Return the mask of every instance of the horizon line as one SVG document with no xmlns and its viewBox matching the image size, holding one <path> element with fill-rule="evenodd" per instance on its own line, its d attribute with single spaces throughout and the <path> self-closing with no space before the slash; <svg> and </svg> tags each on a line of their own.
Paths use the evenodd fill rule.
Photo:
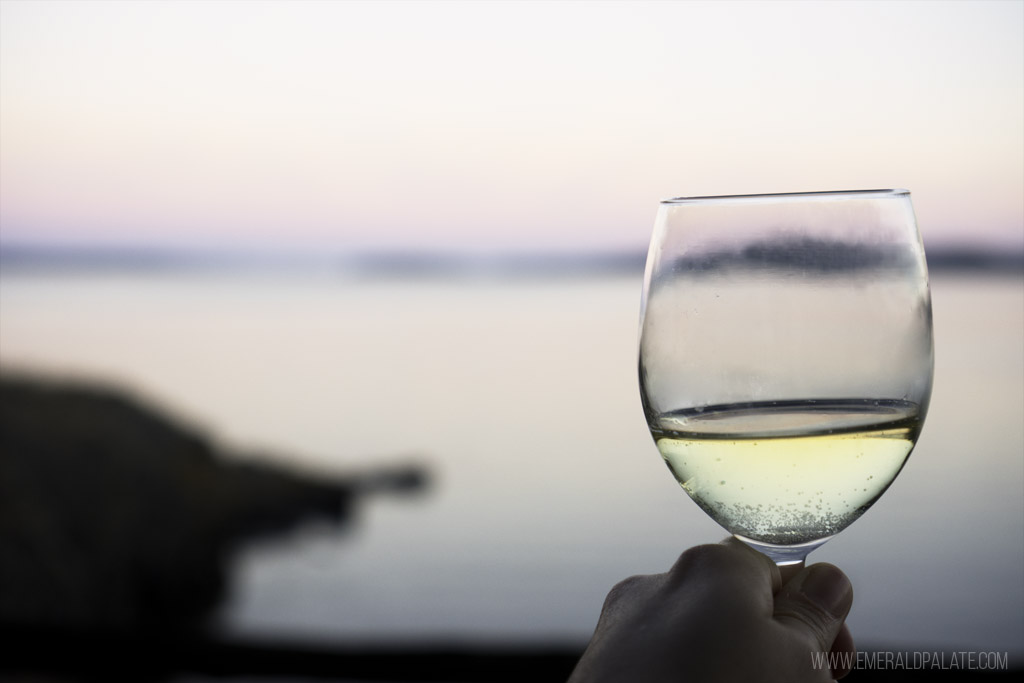
<svg viewBox="0 0 1024 683">
<path fill-rule="evenodd" d="M 246 247 L 218 247 L 131 245 L 97 246 L 75 245 L 54 245 L 0 242 L 0 265 L 20 271 L 102 272 L 107 271 L 178 271 L 304 267 L 315 264 L 363 276 L 436 276 L 486 274 L 566 275 L 643 273 L 648 248 L 598 248 L 574 251 L 564 248 L 511 248 L 477 251 L 449 248 L 395 247 L 358 247 L 327 249 L 288 250 Z M 1024 275 L 1024 247 L 1013 249 L 995 245 L 940 244 L 925 250 L 930 271 L 1012 271 Z"/>
</svg>

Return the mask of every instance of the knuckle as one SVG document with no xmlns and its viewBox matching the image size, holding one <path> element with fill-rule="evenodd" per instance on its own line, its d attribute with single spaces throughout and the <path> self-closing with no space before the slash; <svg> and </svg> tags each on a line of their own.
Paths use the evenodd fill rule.
<svg viewBox="0 0 1024 683">
<path fill-rule="evenodd" d="M 641 586 L 645 584 L 649 577 L 642 575 L 635 575 L 627 578 L 615 584 L 609 592 L 604 603 L 604 607 L 608 608 L 613 606 L 620 601 L 628 599 L 640 590 Z"/>
<path fill-rule="evenodd" d="M 713 568 L 726 564 L 732 555 L 732 551 L 726 546 L 719 544 L 707 544 L 692 547 L 683 552 L 670 571 L 670 575 L 674 577 L 682 576 L 695 569 L 703 567 Z"/>
</svg>

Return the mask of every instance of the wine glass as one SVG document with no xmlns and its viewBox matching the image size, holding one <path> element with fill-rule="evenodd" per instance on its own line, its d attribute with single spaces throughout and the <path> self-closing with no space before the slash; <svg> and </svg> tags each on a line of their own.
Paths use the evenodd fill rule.
<svg viewBox="0 0 1024 683">
<path fill-rule="evenodd" d="M 933 365 L 932 318 L 925 256 L 907 190 L 854 191 L 678 198 L 661 202 L 647 259 L 640 321 L 639 378 L 644 413 L 660 453 L 685 492 L 712 518 L 739 539 L 783 565 L 802 563 L 807 555 L 857 519 L 883 494 L 903 467 L 920 432 L 930 399 Z"/>
</svg>

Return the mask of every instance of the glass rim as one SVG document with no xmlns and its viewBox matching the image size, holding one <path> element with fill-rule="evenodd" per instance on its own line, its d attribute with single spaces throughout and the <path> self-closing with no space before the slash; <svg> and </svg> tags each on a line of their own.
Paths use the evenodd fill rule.
<svg viewBox="0 0 1024 683">
<path fill-rule="evenodd" d="M 807 198 L 841 198 L 858 196 L 893 197 L 907 196 L 911 193 L 905 189 L 890 189 L 846 190 L 751 194 L 678 197 L 663 200 L 659 203 L 669 205 L 699 202 L 761 200 Z"/>
</svg>

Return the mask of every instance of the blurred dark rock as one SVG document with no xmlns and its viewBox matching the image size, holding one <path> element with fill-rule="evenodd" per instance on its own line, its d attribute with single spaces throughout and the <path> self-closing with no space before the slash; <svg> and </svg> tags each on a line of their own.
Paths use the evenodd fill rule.
<svg viewBox="0 0 1024 683">
<path fill-rule="evenodd" d="M 413 491 L 425 487 L 425 472 L 413 466 L 364 473 L 339 480 L 326 480 L 239 458 L 224 459 L 206 440 L 119 392 L 106 388 L 9 377 L 0 379 L 0 623 L 77 628 L 188 630 L 202 625 L 226 592 L 227 562 L 238 545 L 259 537 L 284 533 L 306 520 L 318 518 L 350 524 L 355 506 L 365 494 L 381 491 Z"/>
</svg>

